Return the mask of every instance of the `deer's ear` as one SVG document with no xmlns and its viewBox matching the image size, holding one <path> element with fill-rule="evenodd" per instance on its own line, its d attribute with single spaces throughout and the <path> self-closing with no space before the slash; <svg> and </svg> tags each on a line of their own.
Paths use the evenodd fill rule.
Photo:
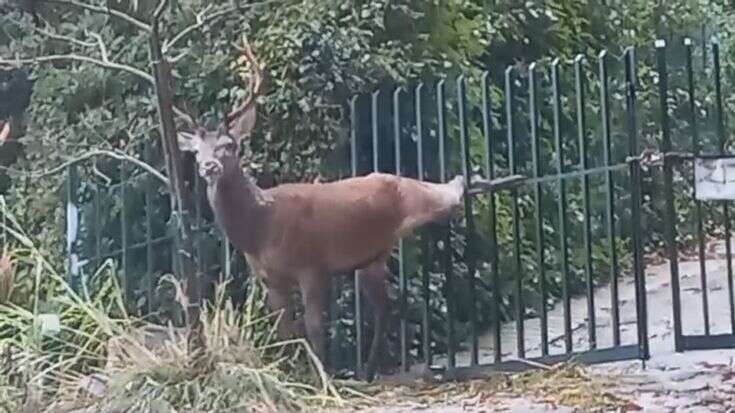
<svg viewBox="0 0 735 413">
<path fill-rule="evenodd" d="M 184 152 L 196 152 L 196 143 L 199 138 L 196 134 L 188 132 L 178 132 L 177 134 L 179 149 Z"/>
<path fill-rule="evenodd" d="M 240 142 L 245 138 L 250 136 L 255 126 L 256 120 L 256 106 L 253 101 L 239 114 L 228 122 L 229 133 L 236 141 Z"/>
</svg>

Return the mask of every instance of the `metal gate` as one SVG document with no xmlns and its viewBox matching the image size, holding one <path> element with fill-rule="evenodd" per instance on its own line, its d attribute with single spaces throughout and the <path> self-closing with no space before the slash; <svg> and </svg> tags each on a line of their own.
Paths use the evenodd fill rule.
<svg viewBox="0 0 735 413">
<path fill-rule="evenodd" d="M 587 363 L 647 358 L 646 304 L 641 235 L 641 175 L 636 120 L 636 66 L 634 50 L 630 47 L 618 58 L 600 52 L 596 69 L 581 54 L 571 62 L 532 63 L 526 70 L 510 66 L 499 80 L 486 70 L 474 84 L 479 98 L 472 108 L 468 103 L 470 77 L 442 78 L 353 98 L 350 105 L 352 127 L 350 151 L 353 176 L 378 170 L 446 183 L 451 171 L 463 174 L 468 183 L 479 174 L 486 180 L 521 177 L 511 189 L 485 192 L 471 190 L 465 200 L 463 221 L 436 231 L 432 243 L 422 237 L 422 248 L 441 257 L 435 274 L 431 269 L 431 257 L 412 266 L 405 261 L 405 241 L 399 245 L 395 265 L 398 281 L 401 323 L 398 338 L 401 370 L 408 371 L 412 363 L 422 363 L 426 372 L 441 372 L 445 378 L 466 377 L 497 370 L 510 371 L 571 359 Z M 623 245 L 633 283 L 635 332 L 622 338 L 619 292 L 622 271 L 619 255 Z M 618 71 L 615 92 L 622 91 L 625 97 L 616 136 L 623 136 L 614 153 L 609 66 L 613 63 Z M 607 328 L 600 323 L 602 306 L 595 302 L 595 281 L 602 272 L 609 278 L 609 314 Z M 573 293 L 585 294 L 586 335 L 582 338 L 573 324 Z M 420 329 L 409 329 L 407 303 L 413 294 L 423 303 Z M 362 370 L 362 306 L 356 293 L 357 371 Z M 552 287 L 563 314 L 558 337 L 551 337 Z M 506 355 L 504 338 L 508 321 L 515 323 L 515 352 Z M 631 195 L 623 203 L 618 200 L 624 180 Z M 422 279 L 420 288 L 410 292 L 408 285 L 413 276 Z M 502 105 L 494 105 L 493 94 L 498 89 L 503 93 Z M 441 302 L 440 316 L 434 315 L 435 301 Z M 599 121 L 599 134 L 594 134 L 590 125 Z M 571 215 L 583 217 L 580 222 L 569 223 Z M 623 215 L 629 226 L 622 229 L 619 221 Z M 478 300 L 482 290 L 490 299 Z M 539 343 L 536 349 L 529 349 L 528 343 Z M 529 315 L 529 305 L 538 309 Z M 493 80 L 502 85 L 494 90 Z M 554 226 L 552 238 L 547 227 Z M 598 337 L 605 331 L 607 341 Z M 588 115 L 597 108 L 597 117 Z M 603 261 L 596 256 L 602 249 Z M 539 325 L 530 332 L 528 325 Z M 592 154 L 591 145 L 600 152 Z"/>
<path fill-rule="evenodd" d="M 732 155 L 726 155 L 727 143 L 723 105 L 719 43 L 712 43 L 712 78 L 714 85 L 714 117 L 716 140 L 716 147 L 707 153 L 703 153 L 701 132 L 701 122 L 697 113 L 695 89 L 696 80 L 693 65 L 691 40 L 684 39 L 685 53 L 686 93 L 689 106 L 687 114 L 691 137 L 689 152 L 678 152 L 674 151 L 670 123 L 670 103 L 668 99 L 671 95 L 666 43 L 662 41 L 657 42 L 657 64 L 660 75 L 659 92 L 660 97 L 664 187 L 666 208 L 665 215 L 665 238 L 670 268 L 673 311 L 674 342 L 676 351 L 724 348 L 735 348 L 735 305 L 733 286 L 732 242 L 730 205 L 728 201 L 718 201 L 712 202 L 695 200 L 695 210 L 698 272 L 701 308 L 701 324 L 696 325 L 693 332 L 685 332 L 682 301 L 680 242 L 677 238 L 680 223 L 677 219 L 677 209 L 675 199 L 674 174 L 684 169 L 694 169 L 696 163 L 731 159 Z M 723 231 L 726 271 L 716 278 L 718 274 L 707 273 L 715 261 L 707 259 L 706 244 L 708 240 L 705 228 L 705 207 L 717 208 L 714 219 L 717 225 L 723 227 Z M 715 333 L 712 328 L 710 298 L 713 293 L 712 282 L 721 282 L 726 281 L 727 308 L 730 324 Z M 687 315 L 695 313 L 697 309 L 687 308 Z"/>
</svg>

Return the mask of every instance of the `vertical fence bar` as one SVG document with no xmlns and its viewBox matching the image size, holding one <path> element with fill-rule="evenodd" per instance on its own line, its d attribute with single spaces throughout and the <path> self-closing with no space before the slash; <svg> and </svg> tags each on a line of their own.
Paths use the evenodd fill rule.
<svg viewBox="0 0 735 413">
<path fill-rule="evenodd" d="M 564 302 L 563 307 L 564 311 L 565 329 L 565 333 L 568 337 L 567 329 L 571 330 L 571 305 L 568 287 L 570 274 L 569 265 L 569 253 L 567 233 L 567 213 L 566 182 L 562 175 L 564 172 L 564 154 L 563 137 L 561 131 L 561 95 L 562 93 L 560 79 L 560 61 L 557 57 L 552 63 L 551 71 L 552 75 L 553 113 L 553 129 L 555 148 L 557 155 L 557 172 L 559 175 L 558 209 L 560 226 L 559 231 L 559 237 L 561 260 L 562 284 Z"/>
<path fill-rule="evenodd" d="M 153 275 L 154 264 L 153 239 L 153 197 L 154 191 L 150 182 L 146 185 L 145 194 L 145 204 L 146 218 L 145 222 L 146 230 L 145 234 L 146 240 L 146 273 L 147 283 L 146 287 L 147 315 L 151 313 L 152 309 L 153 292 L 154 288 Z M 146 140 L 144 146 L 144 155 L 147 163 L 151 164 L 153 160 L 152 151 L 150 140 Z"/>
<path fill-rule="evenodd" d="M 80 291 L 79 267 L 78 263 L 79 259 L 76 250 L 76 243 L 79 231 L 79 208 L 78 191 L 79 185 L 78 168 L 75 162 L 66 167 L 66 172 L 67 176 L 66 183 L 66 203 L 67 249 L 67 274 L 71 288 L 76 292 Z"/>
<path fill-rule="evenodd" d="M 431 256 L 430 252 L 431 246 L 431 242 L 422 242 L 425 249 L 423 265 L 422 290 L 422 294 L 424 298 L 424 304 L 422 324 L 423 352 L 425 364 L 425 370 L 430 371 L 432 362 L 431 337 L 431 299 L 430 278 Z M 417 165 L 418 179 L 422 181 L 425 179 L 424 163 L 423 142 L 424 130 L 422 105 L 424 84 L 419 82 L 415 90 L 415 112 L 417 139 L 416 145 L 417 149 Z M 428 237 L 428 232 L 424 230 L 424 235 Z"/>
<path fill-rule="evenodd" d="M 612 336 L 613 346 L 620 346 L 620 337 L 618 279 L 618 263 L 615 232 L 614 181 L 613 171 L 609 170 L 605 173 L 606 189 L 606 219 L 610 264 L 611 313 L 612 321 Z M 599 71 L 601 115 L 604 151 L 603 152 L 605 165 L 611 167 L 614 163 L 612 152 L 609 98 L 608 55 L 607 49 L 599 53 Z"/>
<path fill-rule="evenodd" d="M 541 210 L 541 183 L 537 181 L 534 186 L 535 224 L 536 258 L 539 281 L 539 290 L 541 297 L 541 348 L 542 356 L 548 355 L 548 323 L 546 303 L 547 298 L 544 256 L 543 218 Z M 541 176 L 540 151 L 540 146 L 538 132 L 539 121 L 538 116 L 538 108 L 537 83 L 536 71 L 537 63 L 534 62 L 529 65 L 528 71 L 529 81 L 529 114 L 532 150 L 532 160 L 534 177 L 538 178 Z"/>
<path fill-rule="evenodd" d="M 708 295 L 706 266 L 705 255 L 705 240 L 701 201 L 696 199 L 696 185 L 693 177 L 692 186 L 695 194 L 694 199 L 697 224 L 697 232 L 701 287 L 702 291 L 702 296 L 703 318 L 705 335 L 710 335 Z M 686 55 L 687 88 L 689 103 L 689 110 L 692 151 L 696 156 L 700 153 L 699 132 L 697 121 L 693 66 L 692 61 L 692 42 L 690 38 L 685 38 L 684 43 Z"/>
<path fill-rule="evenodd" d="M 102 202 L 100 186 L 97 184 L 94 191 L 94 229 L 95 251 L 95 257 L 93 270 L 96 270 L 102 262 L 102 241 L 101 208 L 101 202 Z M 94 167 L 97 168 L 96 161 Z"/>
<path fill-rule="evenodd" d="M 702 69 L 705 69 L 707 66 L 707 49 L 706 26 L 703 22 L 700 29 L 702 57 Z"/>
<path fill-rule="evenodd" d="M 456 367 L 456 354 L 454 316 L 453 281 L 453 268 L 451 238 L 451 222 L 445 226 L 443 245 L 444 244 L 445 295 L 447 302 L 447 309 L 448 327 L 447 331 L 448 349 L 448 366 L 450 370 Z M 448 143 L 446 137 L 447 130 L 446 117 L 445 80 L 444 78 L 437 83 L 437 117 L 439 137 L 439 156 L 440 182 L 447 183 L 447 171 L 448 167 L 447 150 Z"/>
<path fill-rule="evenodd" d="M 517 336 L 517 356 L 520 358 L 525 358 L 524 312 L 524 306 L 522 294 L 523 285 L 522 280 L 521 243 L 520 216 L 517 187 L 511 190 L 512 204 L 512 212 L 514 247 L 513 253 L 514 263 L 515 289 L 515 312 Z M 514 129 L 514 116 L 515 106 L 513 90 L 513 67 L 508 67 L 505 71 L 505 95 L 507 127 L 508 158 L 510 174 L 515 175 L 518 171 L 516 156 Z"/>
<path fill-rule="evenodd" d="M 584 250 L 584 268 L 585 272 L 588 319 L 588 336 L 590 351 L 597 348 L 593 274 L 592 261 L 592 236 L 589 176 L 585 173 L 582 177 L 582 189 L 584 224 L 583 236 Z M 574 73 L 575 83 L 577 130 L 579 150 L 580 166 L 584 172 L 589 168 L 587 131 L 584 71 L 583 64 L 585 60 L 584 55 L 577 55 L 574 60 Z M 563 291 L 565 306 L 565 331 L 571 331 L 571 310 L 569 304 L 569 288 L 568 277 L 564 277 Z M 573 346 L 571 334 L 566 334 L 565 339 L 566 353 L 572 352 Z"/>
<path fill-rule="evenodd" d="M 231 276 L 231 265 L 232 259 L 229 240 L 225 232 L 221 232 L 221 255 L 222 265 L 221 265 L 224 278 L 228 280 Z"/>
<path fill-rule="evenodd" d="M 371 112 L 372 134 L 372 150 L 373 172 L 379 171 L 379 101 L 381 92 L 379 89 L 372 93 L 371 100 Z"/>
<path fill-rule="evenodd" d="M 672 150 L 670 131 L 668 105 L 668 77 L 666 57 L 666 40 L 660 39 L 655 42 L 659 80 L 660 125 L 662 134 L 662 141 L 661 148 L 664 153 L 664 163 L 663 167 L 665 200 L 664 232 L 670 264 L 673 310 L 675 348 L 677 352 L 683 352 L 682 333 L 678 257 L 678 251 L 676 243 L 676 213 L 673 194 L 673 166 L 671 158 L 665 155 Z"/>
<path fill-rule="evenodd" d="M 472 196 L 464 196 L 465 220 L 467 234 L 466 238 L 465 259 L 468 271 L 469 283 L 469 299 L 472 304 L 470 315 L 470 325 L 472 345 L 471 348 L 471 365 L 476 366 L 479 362 L 479 341 L 477 319 L 476 280 L 475 281 L 476 259 L 474 253 L 475 243 L 475 226 L 474 222 Z M 466 95 L 466 79 L 464 75 L 460 75 L 457 79 L 458 117 L 459 117 L 460 137 L 462 164 L 462 171 L 466 185 L 470 184 L 472 169 L 470 153 L 470 145 L 468 127 Z"/>
<path fill-rule="evenodd" d="M 401 357 L 401 367 L 404 371 L 408 371 L 408 353 L 407 330 L 407 280 L 405 272 L 404 249 L 404 243 L 402 238 L 398 240 L 398 264 L 400 297 L 400 335 Z M 395 164 L 395 172 L 397 176 L 401 176 L 401 127 L 400 104 L 400 98 L 403 91 L 402 87 L 397 87 L 394 92 L 393 97 L 394 144 Z"/>
<path fill-rule="evenodd" d="M 638 149 L 638 136 L 636 120 L 636 87 L 637 81 L 635 51 L 630 47 L 624 51 L 626 84 L 626 105 L 629 146 L 628 154 L 634 161 L 630 163 L 631 195 L 631 217 L 634 279 L 636 288 L 636 302 L 638 338 L 641 359 L 649 359 L 647 324 L 647 315 L 645 277 L 641 221 L 641 166 L 637 159 Z"/>
<path fill-rule="evenodd" d="M 121 228 L 121 266 L 122 282 L 124 297 L 124 301 L 126 308 L 129 306 L 131 299 L 131 288 L 128 271 L 128 226 L 126 210 L 127 206 L 126 196 L 127 198 L 128 169 L 127 162 L 123 161 L 121 165 L 120 195 L 121 199 L 120 205 L 121 211 L 121 218 L 120 222 Z"/>
<path fill-rule="evenodd" d="M 500 281 L 498 265 L 497 242 L 496 207 L 496 195 L 493 190 L 488 194 L 489 226 L 490 268 L 492 279 L 493 296 L 492 301 L 492 313 L 494 318 L 493 322 L 494 332 L 493 336 L 494 350 L 494 362 L 499 364 L 502 360 L 501 335 L 500 296 Z M 482 99 L 483 130 L 485 149 L 485 174 L 489 180 L 495 179 L 495 173 L 494 164 L 495 158 L 494 147 L 492 139 L 492 103 L 490 98 L 489 89 L 490 73 L 486 70 L 481 77 Z"/>
<path fill-rule="evenodd" d="M 355 322 L 356 348 L 356 376 L 362 377 L 364 370 L 362 345 L 363 343 L 362 318 L 362 311 L 359 272 L 353 271 L 354 287 L 354 300 Z M 353 96 L 349 102 L 351 126 L 350 137 L 350 152 L 351 174 L 354 178 L 358 172 L 357 167 L 358 163 L 357 154 L 357 133 L 358 129 L 357 108 L 357 104 L 358 96 Z"/>
<path fill-rule="evenodd" d="M 720 56 L 720 51 L 719 44 L 716 40 L 712 45 L 712 56 L 714 64 L 715 87 L 717 111 L 717 131 L 719 143 L 719 150 L 721 154 L 725 154 L 726 150 L 726 141 L 722 95 Z M 728 293 L 730 311 L 731 327 L 731 332 L 735 335 L 735 300 L 733 296 L 734 291 L 733 278 L 731 226 L 729 207 L 729 202 L 723 201 L 724 230 L 726 239 L 726 252 L 728 283 Z"/>
</svg>

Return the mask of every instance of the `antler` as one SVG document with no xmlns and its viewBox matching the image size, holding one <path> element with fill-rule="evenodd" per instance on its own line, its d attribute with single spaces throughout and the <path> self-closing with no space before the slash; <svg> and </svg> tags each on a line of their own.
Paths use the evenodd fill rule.
<svg viewBox="0 0 735 413">
<path fill-rule="evenodd" d="M 253 72 L 250 77 L 249 86 L 249 96 L 245 101 L 226 115 L 227 123 L 230 127 L 232 122 L 245 112 L 246 109 L 253 103 L 255 98 L 260 94 L 262 85 L 262 74 L 263 68 L 254 55 L 251 47 L 245 35 L 242 36 L 243 47 L 235 47 L 244 54 L 243 55 L 250 64 Z"/>
</svg>

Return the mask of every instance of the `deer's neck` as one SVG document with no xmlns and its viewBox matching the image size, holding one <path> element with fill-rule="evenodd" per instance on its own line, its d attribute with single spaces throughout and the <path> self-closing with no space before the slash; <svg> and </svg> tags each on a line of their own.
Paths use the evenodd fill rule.
<svg viewBox="0 0 735 413">
<path fill-rule="evenodd" d="M 243 252 L 252 254 L 257 253 L 265 238 L 271 209 L 272 200 L 269 200 L 262 190 L 247 176 L 240 171 L 221 177 L 217 182 L 208 186 L 208 197 L 216 218 L 219 224 L 225 232 L 229 240 L 235 248 Z"/>
</svg>

